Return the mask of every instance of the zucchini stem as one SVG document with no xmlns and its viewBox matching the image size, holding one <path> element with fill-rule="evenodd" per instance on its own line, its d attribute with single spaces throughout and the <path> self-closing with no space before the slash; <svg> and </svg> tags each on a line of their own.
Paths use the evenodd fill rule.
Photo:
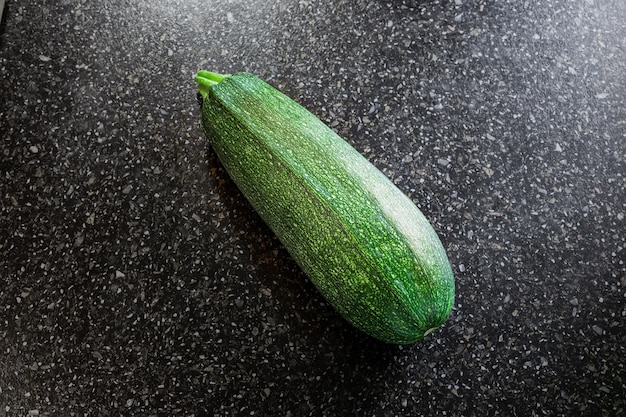
<svg viewBox="0 0 626 417">
<path fill-rule="evenodd" d="M 204 100 L 208 96 L 211 86 L 216 84 L 220 82 L 231 75 L 227 74 L 221 74 L 203 70 L 200 70 L 194 78 L 194 79 L 198 85 L 198 89 Z"/>
</svg>

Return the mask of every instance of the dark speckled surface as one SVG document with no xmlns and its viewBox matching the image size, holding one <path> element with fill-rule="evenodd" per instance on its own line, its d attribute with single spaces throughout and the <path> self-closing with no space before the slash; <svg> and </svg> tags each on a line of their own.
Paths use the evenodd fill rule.
<svg viewBox="0 0 626 417">
<path fill-rule="evenodd" d="M 626 190 L 626 3 L 618 0 L 274 1 L 7 1 L 0 40 L 0 416 L 167 415 L 196 416 L 444 416 L 623 415 L 626 411 Z M 382 344 L 354 330 L 325 303 L 229 180 L 202 135 L 193 74 L 201 68 L 225 72 L 243 70 L 257 74 L 296 99 L 326 121 L 398 184 L 428 216 L 446 246 L 457 280 L 457 298 L 452 315 L 442 329 L 416 345 L 400 347 Z"/>
</svg>

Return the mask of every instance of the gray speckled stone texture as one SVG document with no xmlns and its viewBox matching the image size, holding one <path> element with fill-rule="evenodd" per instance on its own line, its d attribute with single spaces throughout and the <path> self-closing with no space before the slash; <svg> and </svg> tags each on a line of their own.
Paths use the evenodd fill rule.
<svg viewBox="0 0 626 417">
<path fill-rule="evenodd" d="M 4 12 L 0 44 L 0 416 L 168 415 L 193 416 L 531 416 L 535 415 L 618 416 L 626 413 L 626 190 L 626 2 L 614 0 L 264 1 L 8 1 Z M 312 110 L 372 161 L 420 206 L 444 241 L 457 279 L 457 298 L 451 318 L 439 331 L 415 345 L 399 347 L 379 343 L 352 328 L 324 301 L 232 184 L 202 135 L 193 75 L 199 68 L 227 72 L 243 70 L 257 74 Z"/>
</svg>

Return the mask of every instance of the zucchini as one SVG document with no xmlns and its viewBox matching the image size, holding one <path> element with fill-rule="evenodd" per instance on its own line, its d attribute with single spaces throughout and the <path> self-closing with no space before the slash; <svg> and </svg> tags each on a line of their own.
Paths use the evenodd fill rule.
<svg viewBox="0 0 626 417">
<path fill-rule="evenodd" d="M 195 77 L 202 99 L 201 123 L 205 134 L 225 169 L 244 195 L 328 302 L 350 323 L 367 334 L 388 343 L 405 344 L 417 341 L 442 325 L 453 307 L 455 286 L 451 267 L 441 242 L 430 224 L 414 203 L 371 163 L 310 112 L 256 76 L 245 73 L 225 75 L 201 70 Z"/>
</svg>

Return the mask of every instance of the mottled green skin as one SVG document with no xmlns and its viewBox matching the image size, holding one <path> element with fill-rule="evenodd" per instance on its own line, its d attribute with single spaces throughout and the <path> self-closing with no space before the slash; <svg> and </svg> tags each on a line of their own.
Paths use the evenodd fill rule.
<svg viewBox="0 0 626 417">
<path fill-rule="evenodd" d="M 401 344 L 417 341 L 441 325 L 450 314 L 454 298 L 454 278 L 445 252 L 435 232 L 419 210 L 394 184 L 353 148 L 306 109 L 255 76 L 239 72 L 212 85 L 203 92 L 202 125 L 211 144 L 230 176 L 322 294 L 342 316 L 359 329 L 385 342 Z"/>
</svg>

